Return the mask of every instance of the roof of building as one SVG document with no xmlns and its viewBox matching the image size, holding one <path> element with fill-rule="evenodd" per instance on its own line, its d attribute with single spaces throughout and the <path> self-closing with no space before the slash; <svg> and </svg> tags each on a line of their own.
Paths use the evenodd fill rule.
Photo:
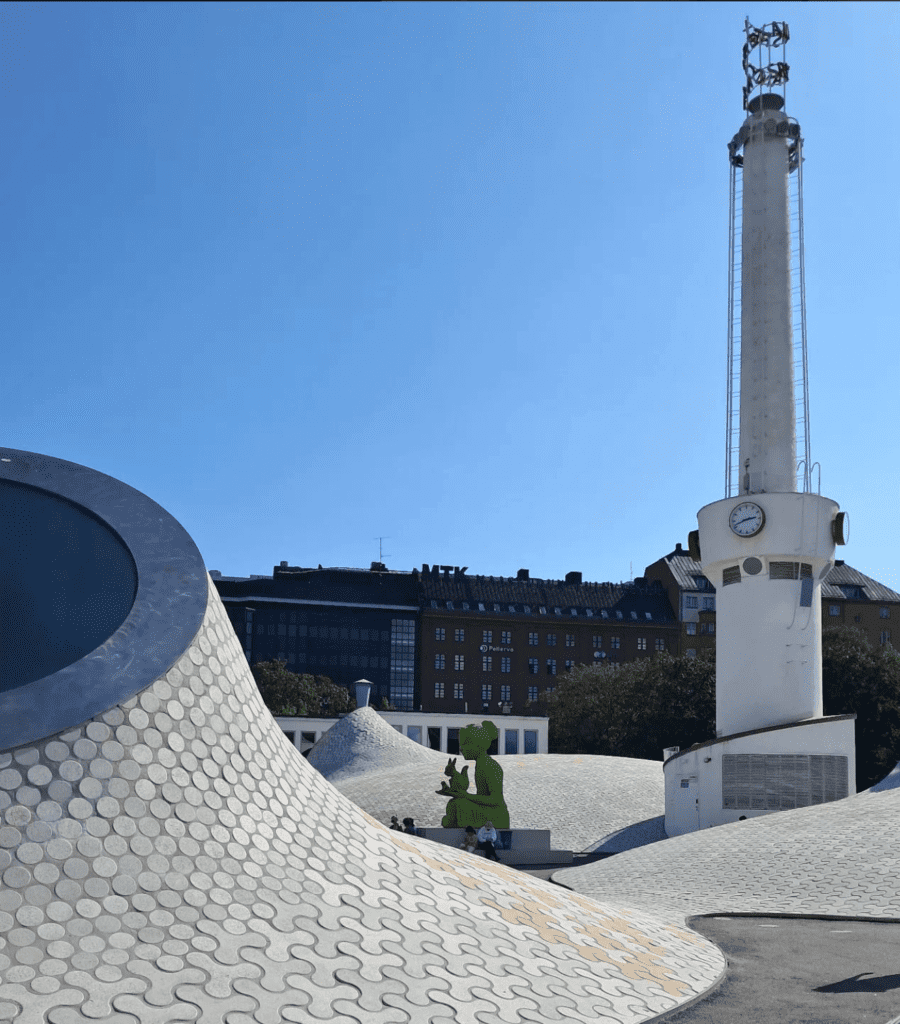
<svg viewBox="0 0 900 1024">
<path fill-rule="evenodd" d="M 900 602 L 900 594 L 848 565 L 842 560 L 837 560 L 822 585 L 822 596 L 828 598 L 866 600 L 881 602 Z M 675 550 L 664 557 L 679 587 L 686 591 L 715 590 L 714 585 L 700 572 L 700 565 L 689 556 L 678 543 Z M 853 588 L 862 588 L 858 592 Z"/>
<path fill-rule="evenodd" d="M 518 578 L 469 575 L 458 567 L 423 565 L 422 570 L 392 571 L 377 562 L 370 569 L 289 567 L 285 563 L 275 568 L 271 577 L 226 577 L 217 572 L 211 574 L 222 598 L 240 599 L 317 601 L 346 604 L 415 607 L 502 614 L 558 615 L 563 616 L 595 614 L 599 617 L 636 621 L 674 622 L 673 613 L 661 584 L 639 578 L 631 582 L 605 583 L 582 582 L 580 572 L 569 573 L 565 580 L 531 579 L 526 570 L 520 570 Z"/>
<path fill-rule="evenodd" d="M 822 597 L 861 599 L 879 602 L 900 602 L 900 594 L 839 560 L 835 564 L 822 584 Z M 856 597 L 845 588 L 862 587 L 862 598 Z"/>
<path fill-rule="evenodd" d="M 408 571 L 390 571 L 383 567 L 368 569 L 329 567 L 306 568 L 283 565 L 275 567 L 271 576 L 252 576 L 248 578 L 213 577 L 220 594 L 226 598 L 287 599 L 356 605 L 377 605 L 413 608 L 419 604 L 418 582 L 416 576 Z"/>
<path fill-rule="evenodd" d="M 663 588 L 658 583 L 641 580 L 625 583 L 600 583 L 582 582 L 574 572 L 568 581 L 482 576 L 436 572 L 422 572 L 421 581 L 422 596 L 426 606 L 435 603 L 440 609 L 462 610 L 539 614 L 542 608 L 546 614 L 572 615 L 573 608 L 580 616 L 587 611 L 612 613 L 621 612 L 623 620 L 639 619 L 645 621 L 648 612 L 654 621 L 672 621 L 673 614 Z"/>
<path fill-rule="evenodd" d="M 698 562 L 694 561 L 680 544 L 676 544 L 676 549 L 663 557 L 680 588 L 687 591 L 698 591 L 714 589 L 713 585 L 704 575 Z"/>
</svg>

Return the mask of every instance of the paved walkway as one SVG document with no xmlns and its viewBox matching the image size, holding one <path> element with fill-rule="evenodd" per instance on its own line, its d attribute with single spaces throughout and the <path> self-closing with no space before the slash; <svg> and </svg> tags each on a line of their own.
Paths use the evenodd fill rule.
<svg viewBox="0 0 900 1024">
<path fill-rule="evenodd" d="M 897 828 L 900 821 L 900 788 L 868 792 L 836 802 L 774 814 L 660 841 L 585 866 L 554 872 L 553 880 L 592 898 L 664 915 L 675 923 L 697 914 L 792 914 L 857 917 L 878 920 L 900 920 L 900 845 Z"/>
</svg>

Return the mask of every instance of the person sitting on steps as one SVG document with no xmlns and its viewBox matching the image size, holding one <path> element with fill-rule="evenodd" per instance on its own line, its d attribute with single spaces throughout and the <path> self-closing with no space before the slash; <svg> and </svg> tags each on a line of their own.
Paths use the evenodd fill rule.
<svg viewBox="0 0 900 1024">
<path fill-rule="evenodd" d="M 492 859 L 499 862 L 499 858 L 496 852 L 495 845 L 498 840 L 498 833 L 489 819 L 478 831 L 476 835 L 477 839 L 477 848 L 484 851 L 487 858 Z"/>
</svg>

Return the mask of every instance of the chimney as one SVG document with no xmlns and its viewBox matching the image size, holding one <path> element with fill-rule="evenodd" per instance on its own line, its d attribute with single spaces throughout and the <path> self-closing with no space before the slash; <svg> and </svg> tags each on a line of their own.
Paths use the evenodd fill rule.
<svg viewBox="0 0 900 1024">
<path fill-rule="evenodd" d="M 529 569 L 518 569 L 516 579 L 520 581 L 525 581 L 529 580 Z"/>
<path fill-rule="evenodd" d="M 571 571 L 566 574 L 565 581 L 568 584 L 582 584 L 582 573 L 579 571 Z"/>
</svg>

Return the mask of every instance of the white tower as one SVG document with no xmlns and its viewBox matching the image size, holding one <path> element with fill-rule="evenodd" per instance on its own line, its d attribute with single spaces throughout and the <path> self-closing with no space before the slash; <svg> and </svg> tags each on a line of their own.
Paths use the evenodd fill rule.
<svg viewBox="0 0 900 1024">
<path fill-rule="evenodd" d="M 835 543 L 845 543 L 846 516 L 834 501 L 813 492 L 810 458 L 803 268 L 802 193 L 802 141 L 799 124 L 785 113 L 787 24 L 774 22 L 757 30 L 746 22 L 744 106 L 749 115 L 729 145 L 731 168 L 731 267 L 725 499 L 704 506 L 698 513 L 699 530 L 690 536 L 690 550 L 717 592 L 716 739 L 666 760 L 666 830 L 671 835 L 763 813 L 835 799 L 855 792 L 854 716 L 822 717 L 821 582 L 833 566 Z M 798 418 L 804 451 L 798 463 Z M 772 61 L 772 50 L 781 48 L 781 60 Z"/>
</svg>

